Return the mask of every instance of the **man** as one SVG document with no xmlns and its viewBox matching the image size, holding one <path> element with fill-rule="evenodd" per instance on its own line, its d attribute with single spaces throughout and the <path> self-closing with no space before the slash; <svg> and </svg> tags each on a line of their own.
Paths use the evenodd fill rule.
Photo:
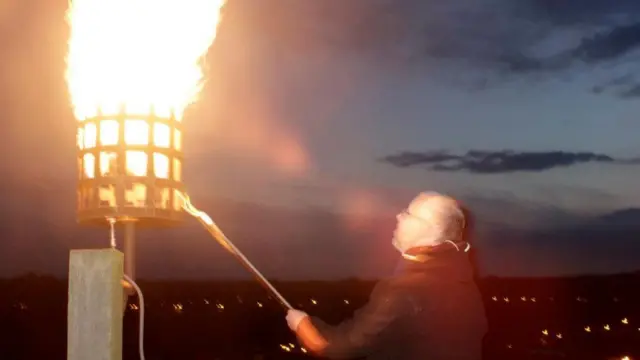
<svg viewBox="0 0 640 360">
<path fill-rule="evenodd" d="M 405 360 L 415 359 L 434 360 L 454 359 L 459 360 L 478 360 L 482 358 L 482 342 L 487 326 L 482 299 L 475 283 L 472 268 L 468 258 L 470 225 L 470 215 L 455 199 L 436 193 L 420 193 L 407 208 L 397 216 L 397 224 L 392 243 L 402 256 L 395 275 L 379 282 L 373 290 L 368 303 L 354 314 L 353 318 L 336 326 L 331 326 L 316 318 L 312 318 L 300 310 L 290 310 L 286 317 L 287 323 L 304 347 L 319 356 L 337 359 L 355 358 Z"/>
</svg>

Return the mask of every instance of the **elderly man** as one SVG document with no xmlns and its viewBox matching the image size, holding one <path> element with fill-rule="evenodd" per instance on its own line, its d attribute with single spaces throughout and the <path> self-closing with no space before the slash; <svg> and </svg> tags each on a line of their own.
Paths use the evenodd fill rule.
<svg viewBox="0 0 640 360">
<path fill-rule="evenodd" d="M 485 313 L 479 290 L 473 280 L 473 271 L 468 257 L 470 224 L 471 220 L 467 211 L 455 199 L 436 193 L 422 193 L 415 198 L 408 208 L 397 215 L 397 224 L 392 243 L 402 256 L 395 275 L 379 282 L 373 290 L 368 303 L 354 314 L 353 318 L 336 326 L 331 326 L 316 318 L 312 318 L 300 310 L 290 310 L 286 317 L 289 327 L 294 331 L 302 345 L 318 356 L 337 359 L 355 358 L 404 360 L 415 359 L 442 360 L 446 359 L 467 360 L 478 360 L 482 358 L 482 341 L 487 329 Z"/>
</svg>

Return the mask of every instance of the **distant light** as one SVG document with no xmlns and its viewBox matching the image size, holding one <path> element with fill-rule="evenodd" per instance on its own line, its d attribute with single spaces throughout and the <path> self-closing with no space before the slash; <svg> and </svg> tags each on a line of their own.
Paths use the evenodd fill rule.
<svg viewBox="0 0 640 360">
<path fill-rule="evenodd" d="M 624 318 L 620 321 L 624 324 L 628 324 L 629 323 L 627 318 Z"/>
<path fill-rule="evenodd" d="M 181 313 L 183 309 L 183 305 L 180 303 L 176 303 L 178 304 L 173 304 L 174 311 L 180 313 Z"/>
</svg>

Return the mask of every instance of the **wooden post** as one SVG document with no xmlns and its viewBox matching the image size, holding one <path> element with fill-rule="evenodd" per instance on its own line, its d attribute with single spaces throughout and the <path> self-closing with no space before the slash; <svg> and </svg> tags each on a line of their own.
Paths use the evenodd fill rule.
<svg viewBox="0 0 640 360">
<path fill-rule="evenodd" d="M 123 278 L 124 268 L 124 255 L 116 249 L 98 249 L 96 250 L 72 250 L 70 254 L 69 271 L 67 360 L 122 360 L 122 332 L 123 326 L 122 311 L 123 287 L 121 282 Z"/>
</svg>

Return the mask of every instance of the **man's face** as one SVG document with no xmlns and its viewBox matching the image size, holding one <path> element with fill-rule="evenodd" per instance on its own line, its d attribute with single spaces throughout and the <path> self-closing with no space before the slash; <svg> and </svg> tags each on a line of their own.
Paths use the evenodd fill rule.
<svg viewBox="0 0 640 360">
<path fill-rule="evenodd" d="M 412 201 L 408 207 L 397 215 L 397 225 L 394 234 L 394 238 L 397 245 L 405 250 L 421 233 L 424 229 L 428 220 L 419 216 L 425 211 L 420 211 L 425 200 L 418 197 Z"/>
</svg>

